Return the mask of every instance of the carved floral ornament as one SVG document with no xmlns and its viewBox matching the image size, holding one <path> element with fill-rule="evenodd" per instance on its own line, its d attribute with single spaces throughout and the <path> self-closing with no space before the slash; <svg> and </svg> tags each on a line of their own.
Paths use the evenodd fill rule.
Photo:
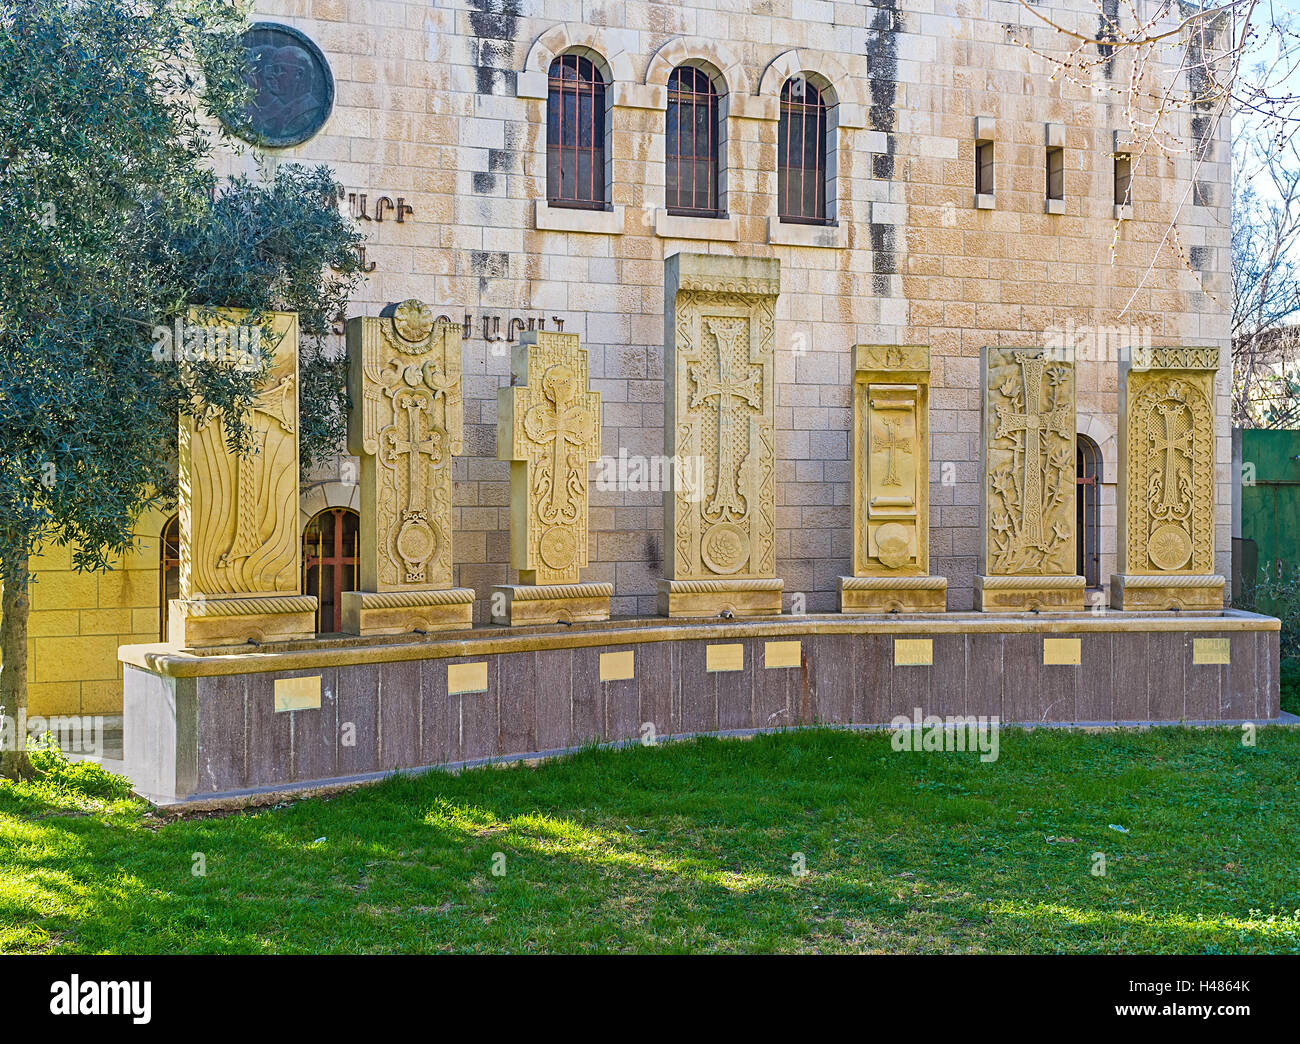
<svg viewBox="0 0 1300 1044">
<path fill-rule="evenodd" d="M 1020 350 L 1000 354 L 1018 368 L 988 393 L 993 401 L 994 423 L 989 449 L 989 554 L 993 573 L 1060 574 L 1073 573 L 1074 530 L 1073 493 L 1076 466 L 1074 440 L 1073 369 L 1068 363 L 1054 361 L 1042 351 Z"/>
</svg>

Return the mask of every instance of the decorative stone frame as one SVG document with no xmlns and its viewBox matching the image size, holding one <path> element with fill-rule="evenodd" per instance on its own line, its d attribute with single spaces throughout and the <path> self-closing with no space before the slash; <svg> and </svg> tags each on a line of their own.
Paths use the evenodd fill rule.
<svg viewBox="0 0 1300 1044">
<path fill-rule="evenodd" d="M 1079 410 L 1076 415 L 1076 434 L 1089 437 L 1098 448 L 1101 462 L 1101 477 L 1098 483 L 1099 509 L 1098 520 L 1100 544 L 1099 576 L 1104 579 L 1113 574 L 1117 569 L 1119 452 L 1117 431 L 1111 418 Z"/>
<path fill-rule="evenodd" d="M 551 205 L 544 189 L 534 205 L 534 226 L 540 230 L 612 234 L 622 233 L 624 226 L 624 207 L 612 203 L 614 158 L 612 144 L 614 109 L 629 102 L 629 89 L 635 86 L 631 58 L 615 33 L 594 27 L 564 22 L 544 32 L 532 44 L 517 80 L 517 98 L 539 99 L 545 105 L 549 95 L 550 66 L 555 59 L 565 54 L 576 54 L 591 60 L 605 83 L 606 99 L 604 118 L 605 158 L 604 172 L 606 204 L 603 210 Z M 545 181 L 547 143 L 545 129 L 548 122 L 543 118 L 541 125 L 543 129 L 536 137 L 534 156 L 544 187 Z"/>
</svg>

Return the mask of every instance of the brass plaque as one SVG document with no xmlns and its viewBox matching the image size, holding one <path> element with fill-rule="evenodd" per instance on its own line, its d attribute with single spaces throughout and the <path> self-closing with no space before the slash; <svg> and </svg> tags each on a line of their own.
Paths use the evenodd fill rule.
<svg viewBox="0 0 1300 1044">
<path fill-rule="evenodd" d="M 764 652 L 764 662 L 765 668 L 782 668 L 797 667 L 801 665 L 801 640 L 789 640 L 787 641 L 766 641 Z"/>
<path fill-rule="evenodd" d="M 487 688 L 487 663 L 483 661 L 470 663 L 452 664 L 448 665 L 447 672 L 448 694 L 453 695 L 468 693 L 485 692 Z"/>
<path fill-rule="evenodd" d="M 1193 638 L 1193 665 L 1225 665 L 1230 664 L 1230 639 L 1225 637 L 1213 637 L 1209 638 Z"/>
<path fill-rule="evenodd" d="M 742 670 L 744 666 L 744 649 L 742 643 L 709 645 L 706 649 L 706 671 L 711 672 L 718 672 Z"/>
<path fill-rule="evenodd" d="M 599 661 L 600 680 L 603 682 L 610 681 L 634 679 L 634 650 L 626 650 L 617 652 L 601 653 Z"/>
<path fill-rule="evenodd" d="M 929 638 L 894 638 L 894 666 L 915 665 L 931 666 L 933 662 L 933 640 Z"/>
<path fill-rule="evenodd" d="M 276 679 L 274 683 L 274 695 L 275 709 L 276 713 L 321 708 L 321 676 L 304 677 Z"/>
<path fill-rule="evenodd" d="M 1043 641 L 1043 665 L 1081 665 L 1081 638 L 1060 638 L 1046 637 Z"/>
</svg>

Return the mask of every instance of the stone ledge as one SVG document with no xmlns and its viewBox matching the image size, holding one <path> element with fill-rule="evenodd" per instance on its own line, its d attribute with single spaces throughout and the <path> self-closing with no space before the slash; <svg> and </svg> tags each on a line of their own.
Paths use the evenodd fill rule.
<svg viewBox="0 0 1300 1044">
<path fill-rule="evenodd" d="M 624 232 L 624 206 L 617 205 L 608 210 L 594 210 L 549 205 L 547 201 L 539 199 L 535 201 L 534 227 L 539 230 L 592 234 L 618 235 Z"/>
<path fill-rule="evenodd" d="M 718 218 L 695 217 L 669 214 L 665 208 L 660 208 L 655 211 L 655 234 L 662 238 L 688 239 L 725 242 L 735 242 L 738 238 L 738 220 L 733 216 Z"/>
<path fill-rule="evenodd" d="M 821 225 L 784 222 L 774 217 L 768 217 L 768 244 L 817 248 L 842 249 L 847 247 L 847 228 L 843 225 Z"/>
<path fill-rule="evenodd" d="M 633 617 L 568 627 L 504 629 L 500 627 L 480 627 L 451 636 L 396 636 L 388 638 L 324 638 L 264 645 L 255 651 L 240 645 L 201 651 L 187 651 L 166 643 L 120 646 L 118 655 L 121 663 L 168 677 L 200 677 L 310 669 L 354 664 L 410 661 L 564 648 L 609 647 L 691 639 L 714 640 L 824 634 L 879 634 L 929 636 L 944 634 L 1053 634 L 1157 632 L 1277 632 L 1281 625 L 1277 619 L 1230 608 L 1219 615 L 1187 613 L 1132 614 L 1114 611 L 1023 614 L 960 611 L 937 614 L 852 618 L 837 613 L 790 615 L 750 620 L 695 619 L 669 620 L 662 617 Z"/>
</svg>

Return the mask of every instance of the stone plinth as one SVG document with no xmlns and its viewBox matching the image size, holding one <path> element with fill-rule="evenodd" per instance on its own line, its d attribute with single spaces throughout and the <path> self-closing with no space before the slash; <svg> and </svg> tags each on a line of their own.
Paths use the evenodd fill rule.
<svg viewBox="0 0 1300 1044">
<path fill-rule="evenodd" d="M 314 637 L 317 599 L 301 593 L 301 539 L 298 526 L 299 460 L 298 429 L 298 318 L 292 313 L 268 313 L 256 329 L 240 329 L 248 313 L 231 309 L 217 312 L 193 310 L 188 325 L 203 328 L 204 342 L 214 352 L 231 340 L 270 362 L 268 374 L 249 411 L 255 448 L 243 455 L 230 451 L 225 424 L 214 410 L 200 406 L 179 421 L 180 597 L 169 604 L 169 641 L 183 647 L 234 645 Z"/>
<path fill-rule="evenodd" d="M 975 585 L 975 607 L 985 611 L 1084 610 L 1085 580 L 1076 573 L 1076 421 L 1074 360 L 1072 349 L 986 347 L 982 355 L 983 387 L 982 436 L 984 472 L 981 500 L 985 533 Z"/>
<path fill-rule="evenodd" d="M 774 346 L 773 316 L 781 281 L 778 259 L 678 253 L 665 262 L 665 454 L 678 463 L 678 480 L 665 494 L 664 579 L 660 581 L 658 608 L 669 615 L 780 614 L 782 583 L 775 578 Z"/>
<path fill-rule="evenodd" d="M 872 613 L 944 611 L 946 604 L 946 579 L 929 575 L 929 413 L 930 359 L 927 346 L 857 345 L 855 349 L 853 460 L 854 490 L 853 498 L 854 576 L 840 578 L 840 603 L 842 612 Z"/>
<path fill-rule="evenodd" d="M 1220 364 L 1219 349 L 1212 347 L 1146 347 L 1133 349 L 1132 358 L 1121 362 L 1120 452 L 1118 574 L 1111 578 L 1111 606 L 1127 610 L 1222 610 L 1224 603 L 1225 578 L 1214 573 L 1215 453 L 1215 379 Z"/>
<path fill-rule="evenodd" d="M 1026 614 L 954 613 L 883 617 L 818 614 L 747 620 L 634 620 L 558 627 L 484 628 L 442 638 L 321 638 L 306 649 L 288 646 L 219 657 L 184 654 L 164 646 L 124 646 L 126 771 L 142 794 L 165 803 L 381 778 L 395 769 L 463 765 L 542 756 L 588 745 L 721 732 L 746 733 L 807 725 L 886 726 L 897 717 L 979 716 L 1009 724 L 1270 720 L 1279 716 L 1278 621 L 1230 610 L 1227 614 L 1117 613 Z M 349 743 L 338 725 L 358 723 Z"/>
<path fill-rule="evenodd" d="M 600 394 L 588 389 L 588 357 L 576 334 L 529 331 L 512 351 L 512 385 L 498 392 L 498 458 L 510 461 L 511 491 L 511 565 L 519 571 L 519 585 L 493 587 L 491 603 L 492 621 L 504 624 L 608 619 L 612 584 L 580 584 L 580 571 L 588 561 L 588 464 L 600 454 Z"/>
<path fill-rule="evenodd" d="M 462 451 L 461 326 L 434 320 L 430 308 L 415 299 L 399 303 L 392 316 L 351 318 L 347 325 L 351 409 L 348 433 L 349 450 L 360 458 L 360 591 L 342 593 L 342 629 L 353 634 L 383 634 L 471 627 L 473 590 L 452 588 L 452 457 Z"/>
</svg>

